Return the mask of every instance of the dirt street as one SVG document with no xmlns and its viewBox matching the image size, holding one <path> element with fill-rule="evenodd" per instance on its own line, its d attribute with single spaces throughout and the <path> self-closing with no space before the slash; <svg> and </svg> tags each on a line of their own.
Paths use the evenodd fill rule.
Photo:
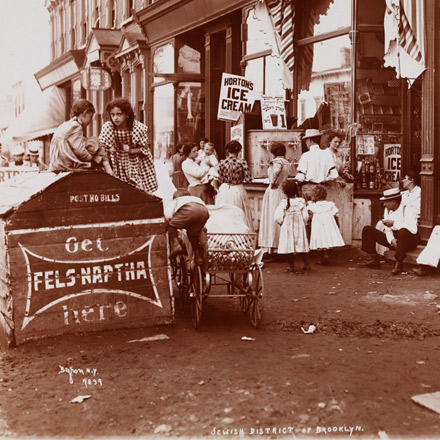
<svg viewBox="0 0 440 440">
<path fill-rule="evenodd" d="M 263 323 L 260 329 L 254 329 L 233 299 L 207 298 L 199 331 L 194 330 L 189 320 L 178 313 L 173 326 L 70 335 L 30 342 L 1 353 L 0 433 L 2 437 L 67 437 L 218 438 L 294 438 L 303 439 L 326 438 L 440 438 L 440 415 L 411 401 L 411 396 L 440 391 L 440 301 L 439 272 L 422 279 L 410 273 L 395 277 L 391 275 L 392 262 L 383 263 L 382 270 L 359 269 L 355 266 L 362 253 L 354 248 L 331 252 L 331 266 L 317 266 L 315 257 L 311 259 L 312 271 L 304 275 L 287 274 L 284 262 L 266 263 L 264 268 L 265 304 Z M 130 342 L 153 335 L 166 335 L 168 339 L 140 342 Z M 70 403 L 78 394 L 91 396 L 80 403 Z M 315 333 L 302 333 L 312 324 L 316 326 Z M 244 335 L 253 340 L 241 340 Z"/>
</svg>

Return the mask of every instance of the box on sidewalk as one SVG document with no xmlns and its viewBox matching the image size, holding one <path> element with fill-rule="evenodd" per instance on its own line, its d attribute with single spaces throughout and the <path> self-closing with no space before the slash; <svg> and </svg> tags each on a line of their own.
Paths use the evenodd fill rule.
<svg viewBox="0 0 440 440">
<path fill-rule="evenodd" d="M 56 174 L 48 172 L 22 174 L 0 185 L 0 340 L 10 346 L 32 339 L 58 334 L 108 329 L 148 326 L 172 323 L 174 315 L 170 273 L 168 262 L 168 246 L 161 200 L 100 171 L 80 171 Z"/>
</svg>

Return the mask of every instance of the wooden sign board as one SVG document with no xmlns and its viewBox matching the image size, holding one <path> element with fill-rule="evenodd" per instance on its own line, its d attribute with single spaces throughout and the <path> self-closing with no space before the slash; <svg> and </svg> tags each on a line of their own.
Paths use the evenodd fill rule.
<svg viewBox="0 0 440 440">
<path fill-rule="evenodd" d="M 0 304 L 1 315 L 13 327 L 6 329 L 5 334 L 9 335 L 9 345 L 49 335 L 102 329 L 135 327 L 171 323 L 173 319 L 173 306 L 166 233 L 161 200 L 136 189 L 106 174 L 97 172 L 80 172 L 69 175 L 22 204 L 7 220 L 5 229 L 8 245 L 4 255 L 8 254 L 10 287 L 9 294 L 12 298 L 13 314 Z"/>
</svg>

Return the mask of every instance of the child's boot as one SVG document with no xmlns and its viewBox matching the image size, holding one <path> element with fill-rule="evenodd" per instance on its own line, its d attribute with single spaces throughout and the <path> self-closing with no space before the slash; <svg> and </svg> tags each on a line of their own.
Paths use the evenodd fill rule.
<svg viewBox="0 0 440 440">
<path fill-rule="evenodd" d="M 311 269 L 309 259 L 307 254 L 305 253 L 303 253 L 302 258 L 303 256 L 303 261 L 304 263 L 302 269 L 304 271 L 310 271 Z"/>
</svg>

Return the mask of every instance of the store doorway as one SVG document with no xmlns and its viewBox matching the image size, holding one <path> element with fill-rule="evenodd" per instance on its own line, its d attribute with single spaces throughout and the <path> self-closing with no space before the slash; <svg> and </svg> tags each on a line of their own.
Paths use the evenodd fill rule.
<svg viewBox="0 0 440 440">
<path fill-rule="evenodd" d="M 205 92 L 210 94 L 210 101 L 211 105 L 209 109 L 210 115 L 210 120 L 208 137 L 214 144 L 217 152 L 220 158 L 225 158 L 225 153 L 224 148 L 226 141 L 226 122 L 217 120 L 217 108 L 219 100 L 221 85 L 222 74 L 226 71 L 226 30 L 210 34 L 210 55 L 209 70 L 208 74 L 210 79 L 210 89 Z"/>
</svg>

